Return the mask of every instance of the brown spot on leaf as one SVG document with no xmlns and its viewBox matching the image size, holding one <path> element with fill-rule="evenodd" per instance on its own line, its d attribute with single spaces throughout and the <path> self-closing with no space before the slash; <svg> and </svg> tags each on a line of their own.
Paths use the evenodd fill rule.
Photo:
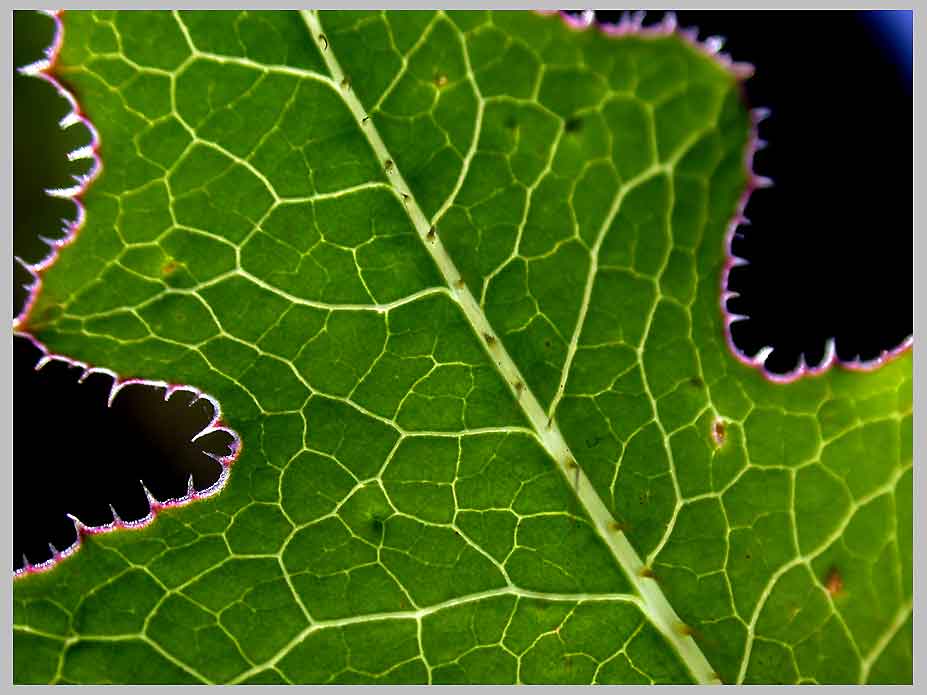
<svg viewBox="0 0 927 695">
<path fill-rule="evenodd" d="M 825 582 L 825 587 L 828 593 L 832 597 L 839 596 L 843 591 L 843 580 L 839 570 L 833 565 L 828 572 Z"/>
<path fill-rule="evenodd" d="M 713 440 L 718 447 L 722 446 L 724 444 L 726 437 L 726 425 L 725 421 L 719 418 L 714 421 L 711 432 Z"/>
</svg>

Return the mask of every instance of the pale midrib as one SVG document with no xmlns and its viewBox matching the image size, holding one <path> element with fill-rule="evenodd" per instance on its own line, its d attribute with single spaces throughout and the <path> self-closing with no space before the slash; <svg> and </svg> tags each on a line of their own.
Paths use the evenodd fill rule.
<svg viewBox="0 0 927 695">
<path fill-rule="evenodd" d="M 576 462 L 556 422 L 550 419 L 526 383 L 517 366 L 504 347 L 436 234 L 429 238 L 431 225 L 401 174 L 400 169 L 350 85 L 336 57 L 331 39 L 326 36 L 327 47 L 323 47 L 319 37 L 325 34 L 315 11 L 301 10 L 301 15 L 336 85 L 342 85 L 338 93 L 355 118 L 358 126 L 382 164 L 390 160 L 394 165 L 383 169 L 404 203 L 409 217 L 448 285 L 451 298 L 458 303 L 534 428 L 540 442 L 556 463 L 566 479 L 573 482 L 575 492 L 607 546 L 642 598 L 642 609 L 654 625 L 677 651 L 699 684 L 720 683 L 718 676 L 682 622 L 653 578 L 642 576 L 646 568 L 585 474 Z"/>
</svg>

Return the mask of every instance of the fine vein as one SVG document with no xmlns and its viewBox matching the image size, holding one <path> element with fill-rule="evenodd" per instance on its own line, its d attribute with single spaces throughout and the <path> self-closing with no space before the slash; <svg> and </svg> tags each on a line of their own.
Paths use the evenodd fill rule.
<svg viewBox="0 0 927 695">
<path fill-rule="evenodd" d="M 487 351 L 537 433 L 539 440 L 567 480 L 572 481 L 577 495 L 607 546 L 643 599 L 643 609 L 654 624 L 677 651 L 698 683 L 718 683 L 718 676 L 692 637 L 680 628 L 684 625 L 653 578 L 644 577 L 645 566 L 623 532 L 617 529 L 617 524 L 585 474 L 576 462 L 556 422 L 550 419 L 526 383 L 514 361 L 498 339 L 484 342 Z M 477 335 L 492 337 L 496 334 L 437 235 L 429 238 L 431 225 L 378 132 L 374 123 L 353 91 L 335 55 L 335 47 L 329 38 L 324 47 L 319 38 L 325 33 L 315 11 L 301 10 L 301 15 L 336 85 L 342 85 L 337 91 L 356 120 L 358 127 L 381 162 L 392 161 L 394 165 L 385 169 L 386 175 L 405 204 L 406 210 L 424 245 L 431 255 L 450 289 L 451 296 L 460 306 Z"/>
</svg>

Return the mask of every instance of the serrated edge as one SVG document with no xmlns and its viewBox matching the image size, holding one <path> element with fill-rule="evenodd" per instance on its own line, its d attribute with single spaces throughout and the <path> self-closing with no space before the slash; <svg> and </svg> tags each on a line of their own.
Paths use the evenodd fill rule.
<svg viewBox="0 0 927 695">
<path fill-rule="evenodd" d="M 34 367 L 37 371 L 52 362 L 59 362 L 81 370 L 78 384 L 95 374 L 102 374 L 111 378 L 113 382 L 107 400 L 107 407 L 111 407 L 116 396 L 125 386 L 140 385 L 164 390 L 164 401 L 168 400 L 175 392 L 184 391 L 195 395 L 191 403 L 203 400 L 209 402 L 213 409 L 213 415 L 209 423 L 191 438 L 191 442 L 214 432 L 223 432 L 231 436 L 228 455 L 222 456 L 203 452 L 220 464 L 220 475 L 213 484 L 202 490 L 196 490 L 190 483 L 186 493 L 182 496 L 159 500 L 148 490 L 143 481 L 139 481 L 149 505 L 149 513 L 142 518 L 128 521 L 121 519 L 110 504 L 113 519 L 109 524 L 91 525 L 85 524 L 73 514 L 66 514 L 75 526 L 76 540 L 68 548 L 59 551 L 49 544 L 53 551 L 52 557 L 40 563 L 25 562 L 23 568 L 12 571 L 15 578 L 50 570 L 62 560 L 77 552 L 84 536 L 101 534 L 120 529 L 138 529 L 146 527 L 153 522 L 160 510 L 184 506 L 195 501 L 216 495 L 223 489 L 229 477 L 231 468 L 241 451 L 242 441 L 238 433 L 225 425 L 222 419 L 220 405 L 216 399 L 193 386 L 136 378 L 121 378 L 113 371 L 105 368 L 95 367 L 62 355 L 50 353 L 44 344 L 30 334 L 23 332 L 14 332 L 14 336 L 29 340 L 42 354 Z"/>
<path fill-rule="evenodd" d="M 204 452 L 219 463 L 221 468 L 218 480 L 202 491 L 189 486 L 185 495 L 160 501 L 153 496 L 141 480 L 140 482 L 149 504 L 149 514 L 137 520 L 124 521 L 113 511 L 113 522 L 92 527 L 69 514 L 75 528 L 76 540 L 68 548 L 59 551 L 49 543 L 53 555 L 48 560 L 33 564 L 24 556 L 24 566 L 11 572 L 14 579 L 48 571 L 79 550 L 84 536 L 101 534 L 121 529 L 140 529 L 152 524 L 160 510 L 178 507 L 218 494 L 227 483 L 232 465 L 241 453 L 242 441 L 238 433 L 223 423 L 219 401 L 194 386 L 132 377 L 122 377 L 108 368 L 93 366 L 63 355 L 50 353 L 46 346 L 27 330 L 29 315 L 41 290 L 41 277 L 56 261 L 61 250 L 75 240 L 86 219 L 81 197 L 102 171 L 102 161 L 99 155 L 100 136 L 90 120 L 82 114 L 77 100 L 53 75 L 64 37 L 63 10 L 38 10 L 54 20 L 55 28 L 53 40 L 42 59 L 18 69 L 20 73 L 41 79 L 51 84 L 59 95 L 67 101 L 72 109 L 58 122 L 62 130 L 79 124 L 84 126 L 90 135 L 91 141 L 67 154 L 68 160 L 91 159 L 92 164 L 86 173 L 74 176 L 75 185 L 67 188 L 45 190 L 49 196 L 73 201 L 76 211 L 75 220 L 64 220 L 66 233 L 61 239 L 53 240 L 40 237 L 49 247 L 49 252 L 41 261 L 31 264 L 18 257 L 14 258 L 33 278 L 21 311 L 13 320 L 13 335 L 30 341 L 42 354 L 34 368 L 38 370 L 54 360 L 82 369 L 79 384 L 92 374 L 106 374 L 113 382 L 107 401 L 108 408 L 120 390 L 129 385 L 142 385 L 165 390 L 165 402 L 176 391 L 186 391 L 195 394 L 194 401 L 206 399 L 213 407 L 213 418 L 190 442 L 215 431 L 227 432 L 232 438 L 228 455 L 220 456 Z"/>
<path fill-rule="evenodd" d="M 746 260 L 733 254 L 732 243 L 739 229 L 750 223 L 744 214 L 752 194 L 756 190 L 773 186 L 773 180 L 757 173 L 753 164 L 756 153 L 768 145 L 759 135 L 759 124 L 770 116 L 770 110 L 761 106 L 749 109 L 751 125 L 744 160 L 747 183 L 738 201 L 724 238 L 724 262 L 720 279 L 720 305 L 725 341 L 730 352 L 741 363 L 759 370 L 768 381 L 779 384 L 791 383 L 805 377 L 821 376 L 836 365 L 846 370 L 867 372 L 875 370 L 905 353 L 913 347 L 913 334 L 905 338 L 895 347 L 884 350 L 872 360 L 842 360 L 836 355 L 835 337 L 830 337 L 825 343 L 825 354 L 818 365 L 807 365 L 803 351 L 799 356 L 796 366 L 790 372 L 782 373 L 773 372 L 766 368 L 766 361 L 773 350 L 771 346 L 762 347 L 751 357 L 737 346 L 732 335 L 731 324 L 751 318 L 728 310 L 726 301 L 739 295 L 729 288 L 730 271 L 735 267 L 748 264 Z M 558 14 L 571 29 L 582 31 L 594 26 L 606 36 L 667 36 L 675 33 L 725 69 L 739 82 L 749 79 L 755 72 L 753 64 L 734 61 L 729 54 L 722 52 L 723 38 L 714 36 L 700 40 L 697 27 L 680 28 L 674 12 L 666 12 L 660 22 L 647 26 L 643 25 L 646 12 L 624 12 L 620 21 L 612 24 L 596 21 L 593 10 L 585 10 L 579 15 L 572 15 L 560 10 L 540 10 L 542 14 Z"/>
<path fill-rule="evenodd" d="M 771 179 L 757 174 L 754 167 L 755 154 L 767 144 L 759 135 L 759 125 L 770 116 L 770 110 L 763 108 L 754 108 L 750 110 L 751 122 L 750 133 L 744 157 L 744 166 L 747 173 L 747 184 L 737 203 L 734 215 L 728 225 L 724 240 L 724 261 L 720 281 L 720 303 L 725 341 L 729 350 L 738 361 L 748 366 L 759 370 L 765 379 L 776 384 L 792 383 L 804 377 L 815 377 L 829 372 L 835 365 L 845 370 L 866 372 L 873 371 L 904 354 L 913 347 L 913 334 L 909 335 L 893 348 L 887 349 L 871 360 L 843 360 L 838 357 L 834 335 L 825 340 L 825 352 L 818 365 L 807 365 L 804 351 L 800 353 L 795 368 L 785 373 L 772 372 L 766 366 L 766 361 L 773 350 L 772 346 L 763 346 L 753 355 L 748 355 L 737 346 L 733 338 L 731 325 L 739 321 L 749 320 L 749 316 L 732 312 L 727 308 L 727 301 L 740 295 L 729 288 L 729 277 L 732 269 L 749 263 L 733 253 L 733 242 L 740 228 L 749 224 L 745 211 L 753 192 L 759 189 L 771 187 L 773 183 Z"/>
<path fill-rule="evenodd" d="M 44 11 L 55 20 L 55 38 L 44 59 L 19 70 L 46 80 L 70 103 L 72 110 L 59 124 L 64 128 L 81 122 L 91 134 L 91 144 L 76 149 L 68 155 L 69 160 L 88 158 L 94 161 L 88 174 L 75 177 L 76 184 L 70 188 L 47 190 L 48 195 L 74 200 L 77 210 L 77 217 L 67 225 L 67 233 L 62 239 L 48 242 L 51 251 L 45 258 L 33 265 L 16 259 L 35 279 L 22 311 L 13 320 L 14 334 L 27 337 L 45 352 L 44 362 L 58 360 L 86 368 L 83 378 L 94 372 L 106 373 L 114 378 L 114 390 L 120 377 L 110 370 L 88 366 L 61 355 L 50 355 L 41 343 L 25 330 L 30 312 L 41 289 L 41 275 L 56 261 L 59 250 L 72 242 L 85 221 L 85 210 L 79 199 L 103 168 L 99 154 L 99 135 L 89 119 L 82 115 L 76 100 L 51 74 L 63 40 L 64 30 L 60 11 Z M 752 126 L 745 159 L 748 181 L 725 237 L 725 264 L 721 276 L 720 301 L 726 341 L 730 350 L 740 362 L 758 368 L 769 381 L 783 383 L 793 381 L 803 376 L 823 373 L 836 363 L 847 369 L 872 370 L 903 353 L 913 345 L 913 336 L 871 361 L 840 361 L 832 348 L 832 338 L 828 345 L 828 357 L 817 367 L 808 367 L 802 363 L 791 373 L 785 375 L 773 374 L 764 368 L 767 349 L 750 358 L 734 344 L 730 330 L 731 323 L 744 319 L 727 311 L 726 300 L 731 296 L 726 284 L 730 269 L 743 262 L 731 252 L 731 242 L 737 229 L 744 221 L 743 212 L 754 189 L 771 184 L 753 171 L 753 158 L 761 143 L 758 134 L 758 123 L 763 110 L 754 108 Z M 585 12 L 579 20 L 560 11 L 560 15 L 569 27 L 582 30 L 594 25 L 608 36 L 676 34 L 725 67 L 738 80 L 747 79 L 753 72 L 753 67 L 745 63 L 736 63 L 720 51 L 720 42 L 713 37 L 699 42 L 697 29 L 677 29 L 674 13 L 668 12 L 658 25 L 643 26 L 643 13 L 628 14 L 616 25 L 593 22 Z M 73 518 L 78 535 L 74 544 L 63 551 L 53 549 L 54 555 L 49 561 L 35 565 L 29 564 L 15 573 L 13 578 L 51 569 L 62 559 L 73 554 L 79 549 L 82 536 L 108 532 L 120 528 L 142 528 L 152 522 L 159 509 L 187 504 L 194 499 L 214 495 L 220 491 L 228 477 L 228 466 L 223 465 L 223 472 L 216 484 L 195 495 L 159 502 L 145 489 L 151 508 L 149 515 L 137 521 L 124 522 L 116 518 L 110 524 L 90 527 Z M 220 427 L 234 436 L 234 452 L 227 458 L 229 467 L 241 450 L 241 438 L 232 430 Z M 125 379 L 120 384 L 137 383 L 167 388 L 167 383 L 140 379 Z M 219 423 L 219 403 L 206 395 L 215 407 L 214 425 Z M 199 392 L 194 387 L 176 386 L 171 388 Z M 109 403 L 115 395 L 111 392 Z"/>
</svg>

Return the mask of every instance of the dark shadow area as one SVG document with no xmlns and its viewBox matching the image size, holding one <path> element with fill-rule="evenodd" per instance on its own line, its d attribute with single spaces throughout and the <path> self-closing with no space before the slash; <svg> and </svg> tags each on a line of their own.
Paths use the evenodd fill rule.
<svg viewBox="0 0 927 695">
<path fill-rule="evenodd" d="M 757 71 L 745 82 L 747 104 L 771 109 L 771 116 L 759 126 L 760 137 L 770 143 L 753 160 L 757 173 L 774 179 L 774 187 L 754 192 L 745 213 L 753 224 L 741 228 L 733 251 L 750 263 L 732 271 L 728 288 L 742 295 L 727 302 L 730 311 L 750 318 L 732 325 L 733 340 L 747 356 L 768 345 L 775 348 L 765 365 L 771 372 L 790 372 L 803 352 L 809 365 L 821 361 L 827 339 L 834 337 L 840 359 L 870 359 L 897 345 L 913 331 L 912 169 L 913 127 L 911 69 L 911 22 L 902 15 L 870 12 L 818 11 L 678 11 L 680 27 L 698 27 L 700 39 L 715 35 L 726 37 L 722 50 L 738 61 L 752 63 Z M 599 21 L 618 22 L 621 12 L 596 12 Z M 658 22 L 663 13 L 651 10 L 644 24 Z"/>
<path fill-rule="evenodd" d="M 191 474 L 195 490 L 204 490 L 218 480 L 222 465 L 208 453 L 221 457 L 230 454 L 231 434 L 218 430 L 191 441 L 215 417 L 212 403 L 188 391 L 176 391 L 165 401 L 165 389 L 133 383 L 120 388 L 110 407 L 106 406 L 114 381 L 108 374 L 92 373 L 79 383 L 83 369 L 58 360 L 49 361 L 37 371 L 34 366 L 45 354 L 27 338 L 15 337 L 14 342 L 14 424 L 16 435 L 14 450 L 14 567 L 21 567 L 23 552 L 33 564 L 50 558 L 49 541 L 62 551 L 76 540 L 73 524 L 65 514 L 73 514 L 90 527 L 112 522 L 111 503 L 123 521 L 143 519 L 150 510 L 140 479 L 158 501 L 185 496 Z"/>
<path fill-rule="evenodd" d="M 70 112 L 70 104 L 46 81 L 14 71 L 13 84 L 13 141 L 14 167 L 13 254 L 28 263 L 38 262 L 47 255 L 49 247 L 40 237 L 53 240 L 65 236 L 67 221 L 75 218 L 76 210 L 73 201 L 48 196 L 45 189 L 66 188 L 75 184 L 73 176 L 87 173 L 91 160 L 69 161 L 65 154 L 89 143 L 90 135 L 81 123 L 65 129 L 60 128 L 60 120 Z M 50 17 L 33 11 L 16 11 L 13 18 L 14 49 L 13 54 L 13 68 L 29 65 L 43 58 L 53 38 L 54 22 Z M 14 263 L 13 284 L 13 316 L 18 313 L 27 295 L 24 284 L 31 284 L 31 277 L 18 263 Z"/>
</svg>

